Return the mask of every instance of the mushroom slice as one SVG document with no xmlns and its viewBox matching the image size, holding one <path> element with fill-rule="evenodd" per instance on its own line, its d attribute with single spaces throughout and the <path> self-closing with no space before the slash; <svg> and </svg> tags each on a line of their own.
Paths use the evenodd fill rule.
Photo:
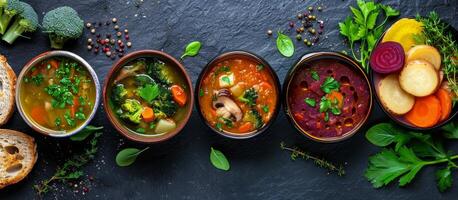
<svg viewBox="0 0 458 200">
<path fill-rule="evenodd" d="M 236 122 L 241 120 L 243 116 L 242 112 L 240 108 L 230 97 L 230 91 L 226 89 L 222 89 L 218 91 L 216 95 L 217 97 L 215 101 L 213 101 L 213 108 L 217 110 L 217 115 L 221 117 L 224 117 L 230 119 L 235 119 Z M 227 117 L 229 112 L 231 117 Z"/>
</svg>

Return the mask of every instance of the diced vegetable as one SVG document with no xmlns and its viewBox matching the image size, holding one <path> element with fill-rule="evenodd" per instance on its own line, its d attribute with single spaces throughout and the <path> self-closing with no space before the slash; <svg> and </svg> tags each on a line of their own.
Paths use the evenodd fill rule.
<svg viewBox="0 0 458 200">
<path fill-rule="evenodd" d="M 245 88 L 246 84 L 244 82 L 240 82 L 236 84 L 230 88 L 231 92 L 233 96 L 238 97 L 242 95 L 243 95 Z"/>
<path fill-rule="evenodd" d="M 413 60 L 408 62 L 401 72 L 399 76 L 399 80 L 401 88 L 407 92 L 413 95 L 418 97 L 422 97 L 430 95 L 434 93 L 438 87 L 440 83 L 439 82 L 439 74 L 432 65 L 428 62 L 421 60 Z"/>
<path fill-rule="evenodd" d="M 437 70 L 439 70 L 441 66 L 441 56 L 439 52 L 435 47 L 427 45 L 417 45 L 412 48 L 406 53 L 406 57 L 407 62 L 419 59 L 427 61 L 432 64 L 435 68 Z"/>
<path fill-rule="evenodd" d="M 175 129 L 176 128 L 176 124 L 174 120 L 170 119 L 160 119 L 157 124 L 155 129 L 155 133 L 158 134 L 162 134 L 167 133 Z"/>
<path fill-rule="evenodd" d="M 373 70 L 379 73 L 386 74 L 392 73 L 401 70 L 404 65 L 405 59 L 405 54 L 403 48 L 399 43 L 395 42 L 383 42 L 376 47 L 371 56 L 370 61 L 370 65 Z"/>
<path fill-rule="evenodd" d="M 228 73 L 230 74 L 221 75 L 219 78 L 219 86 L 223 88 L 225 88 L 230 87 L 234 85 L 235 78 L 233 73 Z"/>
<path fill-rule="evenodd" d="M 172 85 L 171 88 L 172 95 L 173 99 L 178 105 L 182 107 L 186 105 L 187 100 L 187 96 L 183 88 L 178 85 Z"/>
<path fill-rule="evenodd" d="M 386 32 L 382 40 L 382 42 L 392 41 L 400 43 L 404 49 L 406 53 L 411 47 L 415 46 L 414 35 L 418 35 L 422 34 L 423 28 L 423 24 L 413 19 L 404 18 L 399 20 L 390 27 Z"/>
<path fill-rule="evenodd" d="M 30 114 L 32 118 L 36 123 L 40 124 L 44 124 L 48 123 L 48 120 L 46 119 L 47 113 L 45 109 L 46 108 L 40 107 L 42 106 L 38 106 L 33 108 L 32 109 Z"/>
<path fill-rule="evenodd" d="M 141 115 L 143 111 L 143 107 L 141 106 L 140 102 L 134 99 L 128 99 L 122 104 L 121 108 L 125 111 L 121 116 L 121 118 L 127 119 L 131 122 L 137 124 L 139 124 L 141 120 Z"/>
<path fill-rule="evenodd" d="M 251 131 L 253 128 L 253 124 L 250 122 L 246 122 L 244 123 L 239 127 L 239 131 L 243 133 L 245 133 Z"/>
<path fill-rule="evenodd" d="M 425 97 L 417 98 L 414 106 L 410 112 L 405 115 L 406 120 L 416 126 L 425 128 L 433 126 L 440 120 L 441 116 L 441 105 L 439 100 L 436 96 L 432 95 Z"/>
<path fill-rule="evenodd" d="M 450 92 L 442 88 L 438 90 L 435 95 L 439 100 L 441 105 L 441 116 L 440 121 L 443 121 L 447 119 L 450 115 L 452 108 L 452 99 L 451 94 Z"/>
<path fill-rule="evenodd" d="M 143 108 L 142 117 L 143 121 L 147 123 L 154 121 L 155 118 L 153 109 L 149 107 L 145 107 Z"/>
<path fill-rule="evenodd" d="M 388 111 L 393 114 L 398 115 L 402 115 L 410 111 L 414 105 L 415 101 L 415 97 L 401 89 L 399 83 L 397 74 L 392 74 L 387 76 L 380 81 L 378 85 L 378 94 L 380 98 L 381 102 Z"/>
<path fill-rule="evenodd" d="M 255 109 L 252 109 L 245 113 L 243 120 L 245 122 L 251 122 L 254 126 L 255 129 L 257 129 L 261 128 L 264 124 L 262 117 L 259 112 Z"/>
</svg>

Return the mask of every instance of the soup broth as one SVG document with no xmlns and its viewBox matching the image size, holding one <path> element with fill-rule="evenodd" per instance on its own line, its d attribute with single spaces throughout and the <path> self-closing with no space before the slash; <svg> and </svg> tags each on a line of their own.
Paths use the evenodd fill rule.
<svg viewBox="0 0 458 200">
<path fill-rule="evenodd" d="M 78 62 L 64 57 L 56 57 L 45 60 L 34 66 L 28 71 L 22 80 L 20 91 L 20 97 L 21 103 L 26 115 L 35 122 L 46 128 L 58 131 L 64 130 L 69 131 L 76 129 L 86 121 L 93 109 L 96 96 L 96 91 L 93 80 L 88 70 Z"/>
</svg>

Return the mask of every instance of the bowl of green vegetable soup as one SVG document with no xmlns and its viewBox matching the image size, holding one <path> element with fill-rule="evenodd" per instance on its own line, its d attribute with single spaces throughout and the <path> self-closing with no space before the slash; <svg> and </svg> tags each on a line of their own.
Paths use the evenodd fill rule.
<svg viewBox="0 0 458 200">
<path fill-rule="evenodd" d="M 54 137 L 68 137 L 80 131 L 91 121 L 95 114 L 99 104 L 99 99 L 101 91 L 97 75 L 93 69 L 84 59 L 73 53 L 65 51 L 49 51 L 35 57 L 24 66 L 18 77 L 16 95 L 16 104 L 20 114 L 27 124 L 35 130 L 43 134 Z"/>
<path fill-rule="evenodd" d="M 192 83 L 183 65 L 171 56 L 161 51 L 149 50 L 141 50 L 129 54 L 124 57 L 114 64 L 105 81 L 103 89 L 103 94 L 104 108 L 111 123 L 120 133 L 129 139 L 137 142 L 150 143 L 160 142 L 171 138 L 176 135 L 182 130 L 189 119 L 192 111 L 193 100 Z"/>
</svg>

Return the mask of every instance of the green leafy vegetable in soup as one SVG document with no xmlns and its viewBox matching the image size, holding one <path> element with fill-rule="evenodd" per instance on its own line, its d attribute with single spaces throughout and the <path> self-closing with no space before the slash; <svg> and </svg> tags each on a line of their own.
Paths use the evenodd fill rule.
<svg viewBox="0 0 458 200">
<path fill-rule="evenodd" d="M 61 57 L 55 57 L 41 62 L 29 70 L 23 78 L 23 82 L 20 87 L 20 98 L 23 109 L 30 119 L 42 126 L 54 130 L 64 130 L 69 131 L 77 128 L 86 121 L 92 110 L 95 102 L 96 94 L 93 80 L 86 68 L 82 66 L 77 62 L 67 58 Z"/>
<path fill-rule="evenodd" d="M 186 109 L 189 105 L 187 103 L 187 94 L 185 91 L 185 79 L 181 73 L 176 72 L 174 68 L 158 59 L 150 57 L 136 59 L 122 67 L 115 75 L 111 84 L 110 99 L 110 107 L 127 128 L 139 134 L 165 134 L 174 130 L 179 122 L 184 119 Z"/>
</svg>

